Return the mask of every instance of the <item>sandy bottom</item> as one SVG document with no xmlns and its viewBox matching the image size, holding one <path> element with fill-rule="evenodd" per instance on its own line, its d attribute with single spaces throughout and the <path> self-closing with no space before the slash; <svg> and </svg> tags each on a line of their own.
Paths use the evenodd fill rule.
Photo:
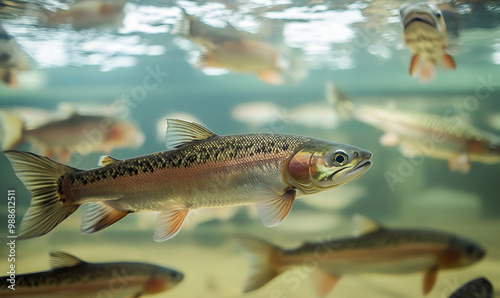
<svg viewBox="0 0 500 298">
<path fill-rule="evenodd" d="M 79 217 L 71 218 L 51 233 L 43 237 L 18 242 L 17 251 L 17 262 L 18 274 L 48 270 L 48 251 L 61 250 L 72 254 L 88 262 L 132 261 L 152 263 L 184 272 L 185 280 L 172 290 L 151 297 L 317 297 L 314 282 L 315 274 L 310 270 L 303 270 L 295 275 L 292 282 L 280 275 L 262 288 L 247 294 L 241 293 L 249 268 L 249 263 L 236 242 L 230 237 L 235 234 L 251 234 L 288 248 L 297 247 L 302 240 L 316 241 L 326 237 L 342 237 L 348 235 L 350 228 L 346 218 L 341 217 L 337 220 L 325 217 L 323 222 L 331 226 L 321 225 L 321 216 L 316 216 L 314 232 L 299 228 L 307 215 L 297 212 L 290 220 L 278 227 L 271 229 L 261 227 L 259 220 L 249 219 L 247 223 L 238 222 L 222 223 L 214 221 L 199 226 L 191 230 L 183 231 L 173 239 L 162 243 L 156 243 L 152 240 L 153 228 L 143 224 L 144 230 L 138 230 L 136 220 L 131 216 L 118 224 L 94 235 L 80 235 L 79 230 Z M 472 279 L 482 276 L 487 277 L 497 290 L 496 297 L 500 297 L 500 239 L 498 235 L 500 220 L 474 223 L 446 225 L 446 230 L 475 240 L 483 245 L 487 251 L 487 257 L 480 262 L 469 267 L 439 272 L 437 283 L 432 291 L 427 297 L 448 297 L 458 287 Z M 362 297 L 424 297 L 422 293 L 422 283 L 423 273 L 406 275 L 371 275 L 365 274 L 343 276 L 337 285 L 327 297 L 357 298 Z M 400 225 L 404 227 L 425 227 L 408 222 Z M 388 227 L 396 227 L 389 220 Z"/>
</svg>

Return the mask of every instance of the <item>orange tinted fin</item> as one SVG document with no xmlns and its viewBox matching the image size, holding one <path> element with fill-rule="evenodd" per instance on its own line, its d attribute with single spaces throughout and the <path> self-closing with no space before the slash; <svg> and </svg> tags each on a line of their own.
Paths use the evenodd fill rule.
<svg viewBox="0 0 500 298">
<path fill-rule="evenodd" d="M 424 275 L 423 287 L 423 291 L 424 295 L 426 295 L 431 291 L 434 286 L 437 279 L 438 268 L 437 266 L 433 266 L 426 271 Z"/>
<path fill-rule="evenodd" d="M 316 274 L 316 288 L 319 296 L 321 297 L 325 297 L 335 286 L 338 282 L 340 278 L 340 277 L 334 275 L 326 272 L 322 270 L 318 270 Z"/>
<path fill-rule="evenodd" d="M 390 147 L 395 146 L 400 142 L 400 136 L 395 133 L 386 133 L 380 137 L 380 141 L 381 145 Z"/>
<path fill-rule="evenodd" d="M 222 67 L 220 63 L 215 57 L 215 55 L 210 51 L 208 51 L 202 55 L 201 58 L 201 66 L 204 67 L 213 67 L 217 68 Z"/>
<path fill-rule="evenodd" d="M 456 63 L 453 57 L 450 55 L 446 53 L 443 56 L 443 66 L 448 69 L 456 69 Z"/>
<path fill-rule="evenodd" d="M 411 77 L 415 77 L 418 76 L 418 72 L 420 67 L 420 57 L 417 55 L 413 55 L 412 60 L 411 58 L 410 69 L 410 73 Z"/>
<path fill-rule="evenodd" d="M 236 239 L 245 251 L 247 257 L 250 261 L 250 268 L 247 280 L 245 285 L 244 292 L 249 292 L 258 289 L 266 284 L 279 274 L 281 273 L 277 265 L 276 258 L 277 255 L 281 255 L 281 249 L 267 242 L 253 237 L 243 236 L 235 236 Z"/>
<path fill-rule="evenodd" d="M 263 224 L 267 227 L 273 227 L 279 225 L 286 217 L 290 211 L 294 203 L 297 192 L 297 189 L 289 189 L 281 196 L 269 199 L 264 199 L 258 202 L 257 203 L 257 210 L 260 218 Z"/>
<path fill-rule="evenodd" d="M 452 155 L 449 161 L 449 164 L 450 170 L 454 171 L 458 171 L 462 173 L 466 173 L 470 170 L 471 164 L 470 158 L 468 154 L 466 153 L 459 153 Z"/>
<path fill-rule="evenodd" d="M 8 85 L 13 88 L 17 89 L 19 87 L 19 83 L 17 74 L 13 71 L 11 71 L 6 75 L 8 76 L 7 81 Z"/>
<path fill-rule="evenodd" d="M 433 81 L 436 77 L 437 73 L 436 64 L 432 62 L 425 62 L 421 70 L 420 75 L 420 82 L 423 83 L 429 83 Z"/>
<path fill-rule="evenodd" d="M 107 204 L 103 203 L 91 203 L 84 213 L 82 222 L 81 231 L 84 234 L 90 234 L 99 231 L 108 227 L 116 222 L 120 220 L 130 213 L 129 211 L 118 210 Z"/>
<path fill-rule="evenodd" d="M 174 201 L 169 201 L 165 207 L 164 205 L 165 210 L 159 213 L 157 216 L 155 227 L 155 231 L 153 239 L 157 242 L 161 242 L 169 239 L 175 236 L 180 230 L 185 219 L 188 214 L 189 210 L 184 204 Z"/>
<path fill-rule="evenodd" d="M 145 286 L 144 288 L 145 294 L 156 294 L 164 291 L 167 289 L 167 285 L 164 278 L 160 276 L 156 276 L 147 281 Z"/>
<path fill-rule="evenodd" d="M 265 70 L 258 73 L 258 77 L 263 81 L 269 84 L 276 85 L 278 85 L 282 83 L 282 78 L 279 72 L 278 71 L 269 69 L 270 70 Z"/>
</svg>

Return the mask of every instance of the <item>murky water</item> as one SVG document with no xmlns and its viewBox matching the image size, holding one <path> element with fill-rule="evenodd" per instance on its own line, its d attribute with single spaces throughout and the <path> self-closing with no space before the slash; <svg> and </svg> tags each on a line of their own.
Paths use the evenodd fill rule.
<svg viewBox="0 0 500 298">
<path fill-rule="evenodd" d="M 258 218 L 254 206 L 192 211 L 180 233 L 173 239 L 159 243 L 153 241 L 155 213 L 133 214 L 103 231 L 83 236 L 79 230 L 83 207 L 49 233 L 41 237 L 17 242 L 16 251 L 17 274 L 49 270 L 48 252 L 55 250 L 65 251 L 90 262 L 135 261 L 152 263 L 182 271 L 186 279 L 175 288 L 153 297 L 314 297 L 316 277 L 311 267 L 275 278 L 259 290 L 242 294 L 250 264 L 233 238 L 234 234 L 254 235 L 286 248 L 293 248 L 305 242 L 350 236 L 353 215 L 362 214 L 392 228 L 430 229 L 453 233 L 481 244 L 487 253 L 483 260 L 468 267 L 440 271 L 435 285 L 428 297 L 447 297 L 463 283 L 481 276 L 486 276 L 500 293 L 500 257 L 498 181 L 499 164 L 472 162 L 467 174 L 451 170 L 447 158 L 411 157 L 396 146 L 384 146 L 378 141 L 385 132 L 354 119 L 344 119 L 335 112 L 326 90 L 327 82 L 333 82 L 357 107 L 371 105 L 382 108 L 457 117 L 481 130 L 500 136 L 500 5 L 495 1 L 455 1 L 439 3 L 448 31 L 448 52 L 456 61 L 456 70 L 438 68 L 435 80 L 425 85 L 409 74 L 412 52 L 404 45 L 399 8 L 403 1 L 378 0 L 366 1 L 89 1 L 0 1 L 0 67 L 4 83 L 0 84 L 0 109 L 22 117 L 26 130 L 75 114 L 108 117 L 131 124 L 137 131 L 132 141 L 90 149 L 102 135 L 99 127 L 57 130 L 51 143 L 25 141 L 14 148 L 59 158 L 66 156 L 69 165 L 81 169 L 94 168 L 100 156 L 106 154 L 123 159 L 165 150 L 165 118 L 178 118 L 200 123 L 219 135 L 266 132 L 309 136 L 353 145 L 373 152 L 374 165 L 365 175 L 341 187 L 298 200 L 285 221 L 275 228 L 265 228 Z M 327 297 L 422 297 L 423 272 L 404 275 L 360 274 L 343 276 Z M 7 191 L 16 190 L 16 232 L 30 203 L 31 194 L 16 176 L 6 157 L 2 153 L 0 177 L 2 196 L 0 230 L 2 234 L 0 268 L 7 270 Z M 16 129 L 10 117 L 1 127 L 3 140 Z M 73 147 L 66 150 L 53 143 L 78 135 Z M 424 149 L 433 150 L 431 141 Z"/>
</svg>

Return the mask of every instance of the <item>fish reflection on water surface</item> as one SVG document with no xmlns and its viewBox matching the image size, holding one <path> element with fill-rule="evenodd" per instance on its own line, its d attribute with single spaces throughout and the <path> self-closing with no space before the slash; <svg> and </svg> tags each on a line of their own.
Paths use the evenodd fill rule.
<svg viewBox="0 0 500 298">
<path fill-rule="evenodd" d="M 464 267 L 477 262 L 483 258 L 485 254 L 484 249 L 472 242 L 453 235 L 442 232 L 422 230 L 404 230 L 388 229 L 369 219 L 361 216 L 356 217 L 358 226 L 357 237 L 332 240 L 324 242 L 307 242 L 296 249 L 284 250 L 265 241 L 245 236 L 237 236 L 236 240 L 240 242 L 251 262 L 251 267 L 245 288 L 245 292 L 253 291 L 263 286 L 281 273 L 312 260 L 317 262 L 318 272 L 317 291 L 322 296 L 327 295 L 343 275 L 369 273 L 388 274 L 407 274 L 419 272 L 424 272 L 423 287 L 423 292 L 426 296 L 433 288 L 437 278 L 437 274 L 440 269 L 450 269 Z"/>
<path fill-rule="evenodd" d="M 285 219 L 292 207 L 295 199 L 342 185 L 364 174 L 372 165 L 370 152 L 353 146 L 306 137 L 274 134 L 256 134 L 219 136 L 199 125 L 178 120 L 168 120 L 166 144 L 167 151 L 121 161 L 105 155 L 100 161 L 101 168 L 84 171 L 70 167 L 31 153 L 12 151 L 5 152 L 18 176 L 33 195 L 32 204 L 21 224 L 20 238 L 31 238 L 46 234 L 75 211 L 83 204 L 90 203 L 83 218 L 81 231 L 85 234 L 96 232 L 107 227 L 130 213 L 142 211 L 161 211 L 157 218 L 154 241 L 163 241 L 175 236 L 180 229 L 190 209 L 256 204 L 259 215 L 264 225 L 270 227 L 278 225 Z"/>
<path fill-rule="evenodd" d="M 9 276 L 0 277 L 1 286 L 0 291 L 0 297 L 17 297 L 60 298 L 75 297 L 82 298 L 108 296 L 118 298 L 140 297 L 144 295 L 151 295 L 170 290 L 183 280 L 183 274 L 174 270 L 146 263 L 127 262 L 105 263 L 88 263 L 64 252 L 50 252 L 50 259 L 51 270 L 47 271 L 27 274 L 16 274 L 13 282 L 15 290 L 7 288 L 12 283 Z"/>
</svg>

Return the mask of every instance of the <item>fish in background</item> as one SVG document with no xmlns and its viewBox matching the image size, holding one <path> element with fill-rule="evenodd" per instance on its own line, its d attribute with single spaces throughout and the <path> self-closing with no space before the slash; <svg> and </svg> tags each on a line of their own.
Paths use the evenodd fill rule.
<svg viewBox="0 0 500 298">
<path fill-rule="evenodd" d="M 0 124 L 3 130 L 2 147 L 3 151 L 17 148 L 26 142 L 30 142 L 32 148 L 44 155 L 53 158 L 57 156 L 58 160 L 65 163 L 69 162 L 73 153 L 87 154 L 98 151 L 109 153 L 114 149 L 119 148 L 138 148 L 143 144 L 145 136 L 136 125 L 130 122 L 107 116 L 81 115 L 77 113 L 73 113 L 66 117 L 61 119 L 54 119 L 48 122 L 36 125 L 26 126 L 21 117 L 14 113 L 7 110 L 0 110 Z"/>
<path fill-rule="evenodd" d="M 285 108 L 279 106 L 271 102 L 263 101 L 257 101 L 255 102 L 250 102 L 239 104 L 232 108 L 231 113 L 231 117 L 235 120 L 246 124 L 250 130 L 255 130 L 261 128 L 271 128 L 277 123 L 289 122 L 289 118 Z"/>
<path fill-rule="evenodd" d="M 317 290 L 319 295 L 323 296 L 329 293 L 343 275 L 368 273 L 397 275 L 424 272 L 423 287 L 424 296 L 432 290 L 439 270 L 459 268 L 471 265 L 481 260 L 485 254 L 484 249 L 470 241 L 448 233 L 428 230 L 389 229 L 368 218 L 358 215 L 355 218 L 357 226 L 356 236 L 351 238 L 335 239 L 323 242 L 306 242 L 298 248 L 286 250 L 265 241 L 256 238 L 245 236 L 237 236 L 236 239 L 242 246 L 251 263 L 251 269 L 245 287 L 245 292 L 253 291 L 263 286 L 280 274 L 288 270 L 306 263 L 310 260 L 317 260 Z"/>
<path fill-rule="evenodd" d="M 172 30 L 172 34 L 176 34 L 192 41 L 206 50 L 197 65 L 202 69 L 209 67 L 226 69 L 233 72 L 240 73 L 254 73 L 263 81 L 269 84 L 278 85 L 286 83 L 296 83 L 306 76 L 306 72 L 298 56 L 297 50 L 291 49 L 284 46 L 277 46 L 269 42 L 264 41 L 258 34 L 252 34 L 239 30 L 228 24 L 223 28 L 218 28 L 212 27 L 203 23 L 197 18 L 183 11 L 181 18 Z"/>
<path fill-rule="evenodd" d="M 500 162 L 500 137 L 476 128 L 458 116 L 448 117 L 416 112 L 409 112 L 389 107 L 381 107 L 351 103 L 342 91 L 336 87 L 333 83 L 329 82 L 326 87 L 330 89 L 330 99 L 337 113 L 345 119 L 352 118 L 377 128 L 384 132 L 380 139 L 380 143 L 385 146 L 398 146 L 402 154 L 408 157 L 421 156 L 426 156 L 434 158 L 448 160 L 450 169 L 464 173 L 468 172 L 471 166 L 471 162 L 478 162 L 491 164 Z"/>
<path fill-rule="evenodd" d="M 12 37 L 5 32 L 0 25 L 0 81 L 10 87 L 15 88 L 19 87 L 18 71 L 23 71 L 30 70 L 30 64 L 28 55 L 22 50 Z"/>
<path fill-rule="evenodd" d="M 446 26 L 443 14 L 439 8 L 433 4 L 426 2 L 418 2 L 420 3 L 403 4 L 400 8 L 400 12 L 402 20 L 404 42 L 410 49 L 413 53 L 410 66 L 410 74 L 413 78 L 419 76 L 422 83 L 426 83 L 435 79 L 437 72 L 437 66 L 441 61 L 445 68 L 452 69 L 456 69 L 456 64 L 452 56 L 447 53 L 448 41 Z"/>
<path fill-rule="evenodd" d="M 122 219 L 130 213 L 144 211 L 159 211 L 156 222 L 154 240 L 158 242 L 172 238 L 177 234 L 190 210 L 256 204 L 259 217 L 265 226 L 274 227 L 283 222 L 293 206 L 295 199 L 343 185 L 363 175 L 372 166 L 371 153 L 353 146 L 308 137 L 273 134 L 255 134 L 220 136 L 195 123 L 169 119 L 166 139 L 167 151 L 124 160 L 103 156 L 99 162 L 100 168 L 88 170 L 79 170 L 32 153 L 12 150 L 5 152 L 17 175 L 32 193 L 32 203 L 22 221 L 19 239 L 38 237 L 49 232 L 84 204 L 88 204 L 82 222 L 81 233 L 88 234 L 99 231 Z"/>
<path fill-rule="evenodd" d="M 177 271 L 152 264 L 133 262 L 99 263 L 88 263 L 64 252 L 50 252 L 50 259 L 51 270 L 47 271 L 28 274 L 15 274 L 15 291 L 8 288 L 12 283 L 9 276 L 0 277 L 0 297 L 46 297 L 57 298 L 78 297 L 83 298 L 104 296 L 115 297 L 138 297 L 160 293 L 170 290 L 183 280 L 183 274 Z"/>
<path fill-rule="evenodd" d="M 455 291 L 449 298 L 494 298 L 493 287 L 489 280 L 483 277 L 470 281 Z"/>
<path fill-rule="evenodd" d="M 41 7 L 37 16 L 41 27 L 57 28 L 62 25 L 71 25 L 72 28 L 76 30 L 80 30 L 92 28 L 108 28 L 106 27 L 121 28 L 124 16 L 124 8 L 127 0 L 77 0 L 66 9 L 59 8 L 55 11 L 47 10 Z"/>
</svg>

